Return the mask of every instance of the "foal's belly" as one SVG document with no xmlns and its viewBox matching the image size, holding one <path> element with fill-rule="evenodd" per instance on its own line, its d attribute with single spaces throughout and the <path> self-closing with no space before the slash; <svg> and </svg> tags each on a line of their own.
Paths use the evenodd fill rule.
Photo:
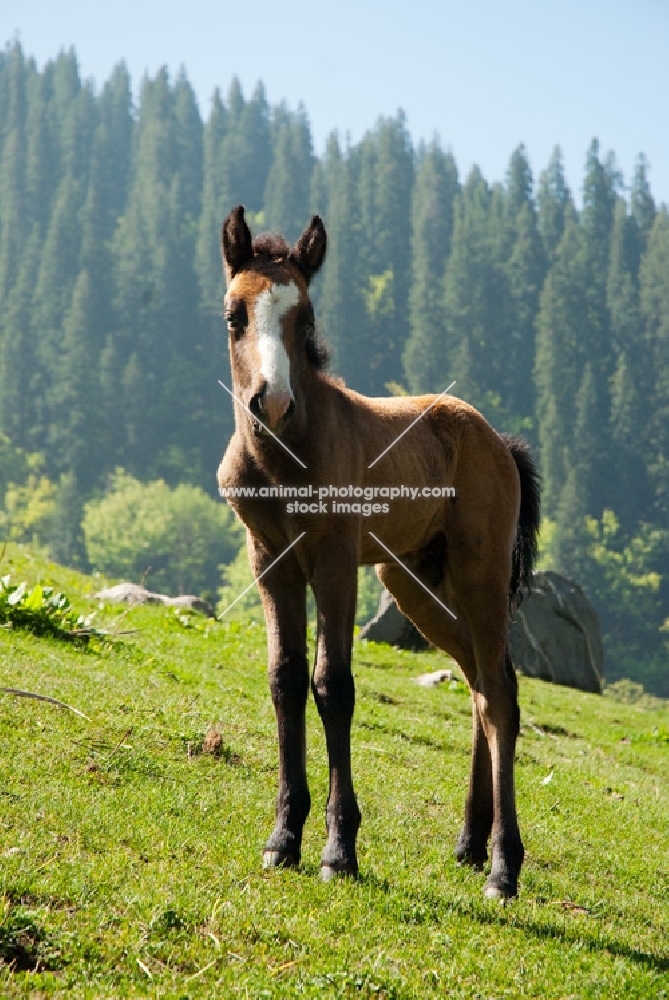
<svg viewBox="0 0 669 1000">
<path fill-rule="evenodd" d="M 393 556 L 401 558 L 422 548 L 436 535 L 445 531 L 445 500 L 438 498 L 417 498 L 410 500 L 393 500 L 386 502 L 389 510 L 363 518 L 361 530 L 361 563 L 368 564 L 392 561 Z"/>
</svg>

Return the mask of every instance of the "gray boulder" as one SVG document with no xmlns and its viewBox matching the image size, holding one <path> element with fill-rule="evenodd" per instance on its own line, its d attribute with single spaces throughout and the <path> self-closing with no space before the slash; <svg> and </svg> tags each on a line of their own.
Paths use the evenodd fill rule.
<svg viewBox="0 0 669 1000">
<path fill-rule="evenodd" d="M 387 643 L 393 646 L 414 651 L 426 650 L 429 646 L 428 642 L 413 624 L 399 609 L 393 597 L 388 590 L 384 589 L 382 593 L 376 615 L 359 631 L 358 638 L 381 643 Z"/>
<path fill-rule="evenodd" d="M 533 575 L 532 591 L 515 613 L 509 632 L 510 653 L 515 667 L 525 675 L 590 692 L 601 693 L 603 685 L 603 655 L 598 616 L 578 584 L 554 572 L 538 572 Z M 402 614 L 390 593 L 384 589 L 376 616 L 361 629 L 358 637 L 416 651 L 428 648 L 429 644 L 411 622 Z"/>
<path fill-rule="evenodd" d="M 124 582 L 109 588 L 105 589 L 96 594 L 96 598 L 117 603 L 127 603 L 134 605 L 146 603 L 161 604 L 188 610 L 198 611 L 210 617 L 214 617 L 213 609 L 207 601 L 194 595 L 183 595 L 173 598 L 163 594 L 151 592 L 140 586 L 129 582 Z"/>
<path fill-rule="evenodd" d="M 510 653 L 514 665 L 522 674 L 590 692 L 601 693 L 603 685 L 603 654 L 598 616 L 581 589 L 576 583 L 556 573 L 548 571 L 533 574 L 532 591 L 515 613 L 509 632 Z"/>
</svg>

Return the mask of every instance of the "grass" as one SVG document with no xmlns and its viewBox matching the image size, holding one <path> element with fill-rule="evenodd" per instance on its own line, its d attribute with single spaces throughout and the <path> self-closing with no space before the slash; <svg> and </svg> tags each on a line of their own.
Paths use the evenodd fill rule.
<svg viewBox="0 0 669 1000">
<path fill-rule="evenodd" d="M 0 630 L 2 685 L 49 695 L 85 713 L 89 721 L 55 705 L 0 695 L 2 782 L 0 789 L 0 994 L 4 996 L 99 998 L 353 997 L 392 1000 L 438 997 L 656 998 L 669 995 L 669 706 L 661 701 L 628 704 L 521 678 L 522 733 L 518 747 L 518 810 L 527 853 L 518 900 L 505 906 L 482 899 L 483 876 L 458 867 L 452 857 L 467 785 L 470 738 L 469 698 L 463 684 L 421 689 L 410 678 L 449 664 L 439 653 L 410 654 L 371 644 L 355 646 L 357 701 L 353 730 L 354 776 L 364 820 L 359 837 L 360 879 L 322 885 L 317 873 L 324 832 L 327 765 L 323 735 L 313 704 L 309 706 L 309 770 L 314 805 L 305 832 L 303 865 L 299 871 L 261 871 L 261 849 L 272 825 L 277 776 L 276 730 L 266 681 L 264 628 L 257 622 L 214 623 L 159 607 L 141 607 L 124 616 L 123 627 L 139 630 L 119 643 L 90 650 L 16 630 Z M 82 614 L 97 608 L 90 592 L 102 585 L 13 548 L 5 556 L 3 573 L 63 589 Z M 108 627 L 120 609 L 98 609 L 97 624 Z"/>
</svg>

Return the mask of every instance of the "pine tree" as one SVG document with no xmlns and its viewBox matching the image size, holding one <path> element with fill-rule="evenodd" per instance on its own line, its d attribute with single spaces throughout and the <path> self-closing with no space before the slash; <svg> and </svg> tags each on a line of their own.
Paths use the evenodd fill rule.
<svg viewBox="0 0 669 1000">
<path fill-rule="evenodd" d="M 16 281 L 20 267 L 21 253 L 30 230 L 25 190 L 26 148 L 25 126 L 26 122 L 26 66 L 22 50 L 18 42 L 13 45 L 8 54 L 4 72 L 6 95 L 2 149 L 0 161 L 0 303 L 6 302 L 6 297 Z"/>
<path fill-rule="evenodd" d="M 303 106 L 299 108 L 297 114 L 292 114 L 282 105 L 276 112 L 273 124 L 273 158 L 265 189 L 264 208 L 265 223 L 268 229 L 282 234 L 291 244 L 296 241 L 308 221 L 313 163 L 312 141 L 308 121 Z"/>
<path fill-rule="evenodd" d="M 240 166 L 243 185 L 239 200 L 253 212 L 259 213 L 263 206 L 265 192 L 272 160 L 272 149 L 270 113 L 263 84 L 258 82 L 250 99 L 243 108 L 235 132 L 237 139 L 237 155 L 241 154 Z M 300 139 L 304 144 L 304 151 L 307 158 L 311 158 L 311 141 L 308 122 L 304 110 L 300 108 L 298 115 L 302 132 Z"/>
<path fill-rule="evenodd" d="M 649 164 L 642 153 L 637 160 L 631 193 L 631 214 L 636 222 L 641 235 L 642 252 L 646 248 L 648 239 L 654 220 L 656 212 L 656 206 L 650 190 L 648 179 Z"/>
<path fill-rule="evenodd" d="M 101 175 L 102 199 L 108 213 L 108 218 L 105 227 L 105 233 L 113 234 L 127 202 L 131 165 L 131 150 L 133 133 L 132 95 L 130 77 L 125 63 L 121 62 L 115 66 L 109 79 L 104 85 L 100 97 L 100 123 L 95 141 L 94 153 L 97 157 L 97 168 Z"/>
<path fill-rule="evenodd" d="M 0 319 L 0 430 L 6 434 L 16 446 L 29 450 L 34 444 L 34 427 L 36 422 L 35 403 L 35 335 L 31 325 L 33 292 L 38 268 L 42 240 L 38 225 L 34 224 L 32 234 L 25 247 L 17 280 L 5 300 Z"/>
<path fill-rule="evenodd" d="M 536 406 L 533 375 L 535 366 L 536 338 L 535 323 L 538 310 L 539 298 L 546 274 L 546 265 L 543 246 L 539 233 L 533 203 L 528 201 L 522 207 L 515 221 L 515 236 L 510 256 L 504 268 L 508 283 L 509 313 L 504 382 L 505 386 L 505 405 L 510 421 L 509 429 L 517 429 L 532 435 Z"/>
<path fill-rule="evenodd" d="M 213 95 L 211 111 L 204 128 L 203 140 L 204 172 L 201 216 L 199 221 L 196 263 L 200 293 L 201 310 L 209 323 L 216 322 L 219 329 L 224 289 L 220 253 L 220 237 L 221 227 L 230 198 L 227 186 L 227 166 L 223 161 L 223 144 L 228 126 L 227 113 L 217 88 Z"/>
<path fill-rule="evenodd" d="M 443 352 L 443 343 L 446 337 L 443 321 L 443 277 L 450 250 L 453 222 L 454 201 L 459 188 L 456 164 L 451 154 L 444 154 L 436 139 L 427 149 L 421 159 L 412 195 L 412 279 L 409 299 L 410 317 L 410 333 L 403 355 L 404 371 L 410 390 L 417 393 L 429 390 L 441 391 L 445 386 L 446 373 L 436 367 L 436 361 Z"/>
<path fill-rule="evenodd" d="M 175 109 L 175 94 L 164 69 L 152 80 L 143 81 L 127 210 L 114 238 L 113 249 L 117 289 L 118 328 L 114 333 L 115 344 L 108 341 L 105 350 L 105 385 L 113 372 L 122 373 L 119 395 L 127 394 L 125 464 L 132 473 L 167 477 L 174 482 L 186 467 L 173 457 L 180 448 L 192 447 L 198 454 L 205 427 L 195 419 L 204 411 L 199 394 L 193 392 L 197 373 L 204 379 L 210 370 L 198 312 L 198 284 L 194 268 L 196 237 L 195 222 L 186 210 L 180 155 L 187 137 Z"/>
<path fill-rule="evenodd" d="M 557 570 L 586 585 L 591 571 L 587 548 L 586 516 L 592 513 L 597 500 L 593 492 L 592 464 L 598 448 L 597 417 L 599 410 L 596 398 L 597 387 L 590 362 L 585 367 L 575 402 L 575 419 L 573 443 L 566 461 L 566 474 L 557 509 L 555 558 Z M 597 516 L 601 516 L 601 510 L 597 510 Z"/>
<path fill-rule="evenodd" d="M 364 347 L 360 342 L 359 321 L 364 307 L 357 268 L 356 248 L 351 223 L 354 211 L 354 188 L 349 159 L 342 154 L 338 136 L 332 133 L 327 142 L 321 170 L 323 193 L 327 202 L 320 206 L 325 218 L 328 237 L 327 262 L 322 274 L 317 313 L 320 329 L 330 348 L 332 368 L 354 386 Z"/>
<path fill-rule="evenodd" d="M 121 411 L 128 423 L 126 443 L 127 467 L 131 472 L 148 469 L 160 448 L 161 434 L 157 424 L 156 409 L 163 406 L 157 394 L 165 380 L 166 368 L 178 347 L 178 335 L 171 307 L 178 298 L 180 281 L 173 287 L 174 271 L 171 258 L 178 245 L 182 219 L 174 218 L 170 209 L 174 199 L 173 187 L 179 164 L 177 131 L 173 97 L 166 69 L 161 69 L 154 80 L 145 78 L 142 83 L 128 201 L 122 224 L 116 231 L 112 248 L 117 292 L 115 305 L 118 312 L 115 350 L 117 370 L 125 371 L 134 356 L 132 387 L 134 395 L 131 408 Z M 130 417 L 138 409 L 145 415 L 142 421 Z"/>
<path fill-rule="evenodd" d="M 642 442 L 650 414 L 647 408 L 652 392 L 654 377 L 650 353 L 645 342 L 639 304 L 638 274 L 642 236 L 636 218 L 628 214 L 626 202 L 619 197 L 615 208 L 610 251 L 610 264 L 607 285 L 607 304 L 610 318 L 611 344 L 615 367 L 610 379 L 610 432 L 612 444 L 612 459 L 606 505 L 616 512 L 623 531 L 629 533 L 650 511 L 651 498 L 646 478 Z"/>
<path fill-rule="evenodd" d="M 500 265 L 506 282 L 501 292 L 507 304 L 506 316 L 500 315 L 500 331 L 503 338 L 500 365 L 501 369 L 503 414 L 505 429 L 522 432 L 532 437 L 535 408 L 533 375 L 535 358 L 535 325 L 539 296 L 546 273 L 546 260 L 544 246 L 539 232 L 537 215 L 532 197 L 533 177 L 525 149 L 522 145 L 513 152 L 508 168 L 505 204 L 505 220 L 500 248 Z"/>
<path fill-rule="evenodd" d="M 90 152 L 98 120 L 99 109 L 94 96 L 91 82 L 83 86 L 79 85 L 76 95 L 70 102 L 65 113 L 61 138 L 61 170 L 65 175 L 70 174 L 82 188 L 86 188 L 88 181 L 88 172 L 90 164 Z M 78 68 L 75 60 L 75 68 L 78 74 Z"/>
<path fill-rule="evenodd" d="M 200 219 L 203 176 L 203 127 L 195 94 L 182 68 L 175 84 L 173 94 L 177 156 L 178 163 L 176 169 L 180 178 L 182 202 L 186 216 L 193 224 Z"/>
<path fill-rule="evenodd" d="M 640 293 L 641 311 L 645 326 L 645 337 L 655 375 L 655 379 L 651 394 L 652 404 L 644 437 L 644 447 L 649 476 L 654 490 L 656 502 L 664 520 L 669 516 L 669 213 L 664 206 L 656 215 L 648 240 L 648 247 L 641 264 L 640 273 Z"/>
<path fill-rule="evenodd" d="M 547 168 L 540 176 L 539 187 L 537 197 L 538 225 L 548 260 L 552 260 L 563 233 L 565 221 L 565 215 L 571 196 L 565 179 L 560 146 L 555 146 Z"/>
<path fill-rule="evenodd" d="M 69 308 L 78 271 L 78 264 L 81 246 L 81 233 L 79 218 L 82 200 L 82 187 L 68 171 L 59 186 L 41 255 L 39 268 L 36 279 L 32 307 L 31 328 L 35 337 L 35 349 L 32 359 L 34 371 L 31 381 L 31 390 L 34 395 L 35 415 L 31 433 L 31 449 L 47 453 L 47 471 L 52 472 L 55 467 L 51 463 L 52 458 L 57 462 L 57 457 L 49 454 L 49 432 L 53 419 L 49 406 L 52 390 L 57 381 L 64 318 Z"/>
<path fill-rule="evenodd" d="M 51 420 L 49 439 L 49 451 L 52 457 L 51 468 L 60 473 L 71 472 L 84 495 L 90 491 L 101 470 L 104 454 L 101 448 L 101 428 L 99 422 L 99 405 L 100 389 L 98 379 L 99 346 L 96 342 L 95 331 L 96 316 L 90 277 L 87 271 L 81 271 L 75 283 L 70 307 L 64 319 L 62 343 L 57 363 L 56 377 L 49 393 Z"/>
<path fill-rule="evenodd" d="M 456 202 L 451 254 L 446 266 L 443 304 L 445 333 L 443 358 L 440 363 L 448 381 L 457 380 L 457 393 L 482 410 L 486 416 L 499 426 L 501 408 L 505 393 L 504 378 L 504 334 L 507 329 L 508 303 L 506 283 L 500 259 L 504 236 L 503 218 L 504 206 L 502 189 L 490 190 L 478 167 L 473 167 Z"/>
<path fill-rule="evenodd" d="M 225 113 L 225 133 L 222 137 L 216 167 L 222 201 L 219 209 L 222 219 L 236 204 L 242 204 L 251 212 L 258 214 L 262 212 L 264 195 L 272 158 L 270 114 L 263 85 L 258 83 L 250 101 L 246 103 L 238 78 L 234 77 L 230 85 Z"/>
<path fill-rule="evenodd" d="M 537 322 L 537 341 L 535 366 L 536 412 L 543 487 L 542 506 L 547 516 L 555 517 L 569 469 L 567 457 L 573 441 L 573 413 L 584 364 L 582 352 L 582 332 L 587 320 L 587 285 L 584 235 L 573 205 L 569 204 L 565 213 L 564 231 L 540 295 Z"/>
<path fill-rule="evenodd" d="M 411 197 L 414 170 L 413 155 L 403 113 L 399 112 L 395 118 L 379 119 L 374 131 L 365 136 L 352 163 L 357 187 L 356 232 L 359 242 L 357 253 L 362 281 L 362 292 L 366 312 L 360 321 L 367 346 L 367 365 L 359 373 L 354 387 L 373 395 L 384 395 L 388 382 L 400 382 L 403 376 L 402 355 L 409 332 L 409 293 L 411 282 Z"/>
<path fill-rule="evenodd" d="M 506 206 L 507 214 L 510 219 L 515 219 L 525 206 L 532 203 L 533 185 L 533 178 L 525 146 L 522 144 L 513 151 L 507 171 L 506 188 Z"/>
<path fill-rule="evenodd" d="M 610 402 L 608 389 L 616 359 L 612 350 L 610 317 L 607 300 L 607 281 L 610 264 L 610 253 L 614 211 L 618 189 L 622 181 L 611 153 L 603 163 L 599 159 L 599 143 L 594 138 L 587 155 L 583 195 L 582 225 L 585 244 L 585 263 L 587 279 L 587 306 L 586 321 L 582 328 L 584 356 L 591 362 L 593 375 L 596 383 L 595 394 L 599 410 L 596 423 L 602 428 L 593 479 L 602 497 L 606 499 L 609 483 L 609 470 L 612 458 L 612 444 L 609 433 L 610 421 Z"/>
<path fill-rule="evenodd" d="M 59 180 L 60 151 L 56 142 L 49 118 L 48 89 L 46 85 L 46 75 L 35 73 L 29 81 L 28 90 L 26 167 L 25 187 L 27 208 L 32 225 L 37 223 L 42 239 L 45 236 Z"/>
</svg>

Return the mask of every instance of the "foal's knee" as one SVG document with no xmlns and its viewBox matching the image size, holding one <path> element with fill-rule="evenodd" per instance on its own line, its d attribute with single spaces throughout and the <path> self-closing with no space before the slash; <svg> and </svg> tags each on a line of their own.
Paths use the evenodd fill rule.
<svg viewBox="0 0 669 1000">
<path fill-rule="evenodd" d="M 355 703 L 355 693 L 353 677 L 350 673 L 330 673 L 316 671 L 312 680 L 312 690 L 317 707 L 321 717 L 337 715 L 347 717 L 352 717 Z"/>
<path fill-rule="evenodd" d="M 308 666 L 305 656 L 297 656 L 284 658 L 275 663 L 271 664 L 268 671 L 271 695 L 275 706 L 305 706 L 308 692 Z"/>
</svg>

